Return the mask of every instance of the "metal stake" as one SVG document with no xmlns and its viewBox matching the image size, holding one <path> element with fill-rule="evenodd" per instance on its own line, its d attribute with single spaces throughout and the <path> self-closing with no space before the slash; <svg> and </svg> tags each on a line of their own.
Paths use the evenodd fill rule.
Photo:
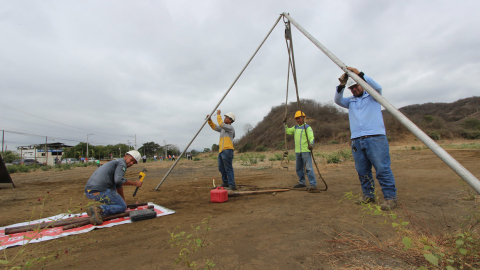
<svg viewBox="0 0 480 270">
<path fill-rule="evenodd" d="M 450 155 L 434 141 L 390 103 L 381 95 L 357 75 L 346 68 L 348 67 L 301 26 L 286 13 L 281 14 L 284 16 L 301 32 L 336 64 L 354 80 L 360 85 L 378 102 L 387 110 L 431 150 L 480 195 L 480 181 L 471 173 Z"/>
</svg>

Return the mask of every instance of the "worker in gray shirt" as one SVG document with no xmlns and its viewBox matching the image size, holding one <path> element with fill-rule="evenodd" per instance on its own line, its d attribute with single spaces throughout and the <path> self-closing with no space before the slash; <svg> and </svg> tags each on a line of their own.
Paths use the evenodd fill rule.
<svg viewBox="0 0 480 270">
<path fill-rule="evenodd" d="M 126 153 L 123 159 L 110 161 L 97 169 L 89 179 L 85 187 L 85 193 L 86 197 L 105 204 L 100 206 L 91 206 L 87 208 L 87 213 L 91 220 L 92 225 L 93 224 L 99 225 L 103 223 L 102 215 L 103 216 L 126 212 L 126 202 L 123 191 L 123 185 L 132 185 L 138 187 L 142 185 L 142 181 L 130 181 L 125 178 L 124 177 L 126 169 L 137 163 L 141 160 L 140 152 L 133 150 Z"/>
</svg>

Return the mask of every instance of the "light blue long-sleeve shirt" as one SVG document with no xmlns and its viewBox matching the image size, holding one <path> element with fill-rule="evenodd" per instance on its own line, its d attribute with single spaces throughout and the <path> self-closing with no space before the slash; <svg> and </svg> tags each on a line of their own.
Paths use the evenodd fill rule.
<svg viewBox="0 0 480 270">
<path fill-rule="evenodd" d="M 369 135 L 386 135 L 386 133 L 383 118 L 381 111 L 381 105 L 365 90 L 362 97 L 354 97 L 344 98 L 343 95 L 345 88 L 340 91 L 341 92 L 336 91 L 334 100 L 336 104 L 345 108 L 349 109 L 349 119 L 351 135 L 351 139 Z M 380 94 L 382 94 L 382 89 L 380 85 L 368 76 L 364 75 L 365 81 L 375 90 Z"/>
</svg>

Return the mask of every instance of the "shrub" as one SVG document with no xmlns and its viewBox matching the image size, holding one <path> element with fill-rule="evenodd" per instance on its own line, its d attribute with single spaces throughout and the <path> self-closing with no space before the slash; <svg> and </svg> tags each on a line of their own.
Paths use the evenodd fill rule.
<svg viewBox="0 0 480 270">
<path fill-rule="evenodd" d="M 337 152 L 339 153 L 339 154 L 344 160 L 348 160 L 352 158 L 352 153 L 350 149 L 343 149 Z"/>
<path fill-rule="evenodd" d="M 338 152 L 334 152 L 327 156 L 327 164 L 334 163 L 340 163 L 342 161 Z"/>
<path fill-rule="evenodd" d="M 434 140 L 438 140 L 440 139 L 440 135 L 439 134 L 437 131 L 430 131 L 432 132 L 428 132 L 428 136 Z"/>
<path fill-rule="evenodd" d="M 274 156 L 269 158 L 270 161 L 278 161 L 282 160 L 282 156 L 284 155 L 277 153 L 275 153 Z"/>
<path fill-rule="evenodd" d="M 480 130 L 480 119 L 473 118 L 465 120 L 462 124 L 465 129 Z"/>
<path fill-rule="evenodd" d="M 275 149 L 280 150 L 284 148 L 285 146 L 285 141 L 281 140 L 283 141 L 278 141 L 275 147 Z"/>
<path fill-rule="evenodd" d="M 267 147 L 263 145 L 260 145 L 256 147 L 255 151 L 258 152 L 263 152 L 268 150 L 268 149 Z"/>
<path fill-rule="evenodd" d="M 476 131 L 473 132 L 464 130 L 461 134 L 461 136 L 467 139 L 480 139 L 480 132 Z"/>
<path fill-rule="evenodd" d="M 252 144 L 254 143 L 246 143 L 241 147 L 239 148 L 239 152 L 242 153 L 246 152 L 252 149 L 254 145 Z"/>
<path fill-rule="evenodd" d="M 296 155 L 294 154 L 290 154 L 289 153 L 288 158 L 290 161 L 295 161 L 296 159 Z"/>
<path fill-rule="evenodd" d="M 329 141 L 327 144 L 330 145 L 334 144 L 338 144 L 338 142 L 334 140 Z"/>
<path fill-rule="evenodd" d="M 198 157 L 194 157 L 193 161 L 199 161 L 202 160 Z"/>
</svg>

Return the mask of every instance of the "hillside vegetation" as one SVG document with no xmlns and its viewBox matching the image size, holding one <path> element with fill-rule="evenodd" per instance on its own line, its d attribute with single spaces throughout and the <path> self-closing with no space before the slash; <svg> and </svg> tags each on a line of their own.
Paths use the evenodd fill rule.
<svg viewBox="0 0 480 270">
<path fill-rule="evenodd" d="M 430 103 L 405 106 L 399 110 L 434 140 L 458 138 L 480 139 L 480 97 L 470 97 L 450 103 Z M 301 106 L 307 117 L 306 122 L 313 128 L 316 144 L 339 143 L 347 142 L 350 138 L 348 113 L 333 103 L 323 104 L 313 100 L 306 99 L 301 101 Z M 285 144 L 283 122 L 285 114 L 285 104 L 273 107 L 271 111 L 252 129 L 236 142 L 236 148 L 242 152 L 249 151 L 264 151 L 268 149 L 283 149 Z M 383 110 L 383 116 L 389 140 L 398 140 L 411 133 L 387 111 Z M 296 124 L 293 116 L 298 107 L 296 102 L 290 102 L 287 107 L 287 125 L 290 127 Z M 293 148 L 293 136 L 287 136 L 287 144 L 289 148 Z"/>
</svg>

